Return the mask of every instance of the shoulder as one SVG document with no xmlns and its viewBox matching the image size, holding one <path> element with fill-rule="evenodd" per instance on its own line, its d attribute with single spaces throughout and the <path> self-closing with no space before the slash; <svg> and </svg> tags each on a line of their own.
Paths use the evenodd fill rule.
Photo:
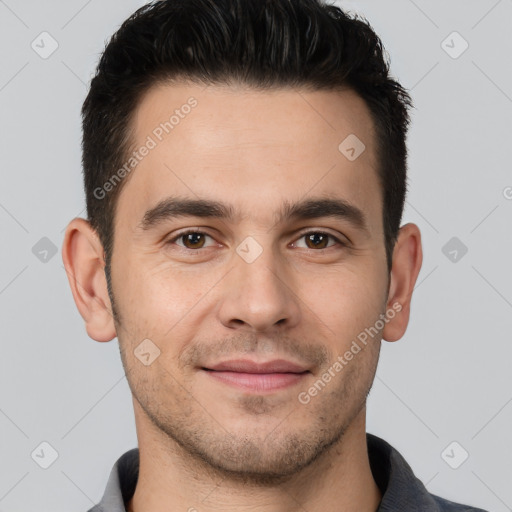
<svg viewBox="0 0 512 512">
<path fill-rule="evenodd" d="M 400 453 L 392 446 L 384 440 L 374 435 L 367 433 L 367 443 L 369 460 L 374 479 L 382 493 L 382 500 L 378 512 L 393 512 L 413 510 L 417 512 L 488 512 L 481 509 L 453 502 L 430 493 L 423 484 L 415 475 L 411 467 Z"/>
<path fill-rule="evenodd" d="M 485 510 L 462 504 L 453 502 L 432 494 L 430 495 L 436 503 L 438 507 L 439 512 L 487 512 Z"/>
</svg>

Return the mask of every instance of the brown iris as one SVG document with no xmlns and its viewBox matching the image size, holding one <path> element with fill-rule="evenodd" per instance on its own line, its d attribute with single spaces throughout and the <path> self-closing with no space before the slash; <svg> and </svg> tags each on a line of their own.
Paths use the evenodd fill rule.
<svg viewBox="0 0 512 512">
<path fill-rule="evenodd" d="M 184 246 L 190 249 L 194 249 L 203 248 L 205 241 L 205 235 L 201 233 L 188 233 L 181 237 L 183 241 Z"/>
<path fill-rule="evenodd" d="M 322 233 L 313 233 L 305 235 L 306 245 L 310 248 L 317 249 L 321 249 L 326 248 L 328 243 L 329 235 Z"/>
</svg>

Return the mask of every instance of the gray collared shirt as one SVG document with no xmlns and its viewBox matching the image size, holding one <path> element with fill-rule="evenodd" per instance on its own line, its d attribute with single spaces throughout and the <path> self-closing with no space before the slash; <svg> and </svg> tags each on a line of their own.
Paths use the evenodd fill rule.
<svg viewBox="0 0 512 512">
<path fill-rule="evenodd" d="M 427 490 L 420 480 L 416 478 L 411 468 L 399 452 L 385 441 L 367 432 L 367 441 L 370 464 L 374 479 L 382 493 L 382 499 L 377 512 L 487 512 L 481 509 L 455 503 L 431 494 Z M 134 494 L 138 476 L 139 462 L 139 453 L 138 448 L 134 448 L 121 456 L 114 465 L 101 501 L 87 512 L 126 512 L 125 504 L 131 499 Z"/>
</svg>

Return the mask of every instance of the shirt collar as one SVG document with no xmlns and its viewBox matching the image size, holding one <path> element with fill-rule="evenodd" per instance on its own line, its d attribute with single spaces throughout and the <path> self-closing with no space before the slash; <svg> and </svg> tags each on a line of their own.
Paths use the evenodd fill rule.
<svg viewBox="0 0 512 512">
<path fill-rule="evenodd" d="M 411 468 L 398 451 L 385 441 L 374 435 L 367 433 L 367 442 L 370 465 L 375 481 L 382 494 L 382 499 L 377 512 L 397 512 L 414 510 L 418 512 L 431 512 L 445 510 L 439 505 L 448 502 L 432 495 L 428 492 L 420 480 L 416 478 Z M 123 454 L 116 462 L 110 474 L 104 494 L 99 504 L 92 508 L 88 512 L 126 512 L 125 505 L 133 496 L 137 482 L 139 466 L 139 451 L 137 447 Z M 467 510 L 478 510 L 476 509 L 463 509 Z"/>
</svg>

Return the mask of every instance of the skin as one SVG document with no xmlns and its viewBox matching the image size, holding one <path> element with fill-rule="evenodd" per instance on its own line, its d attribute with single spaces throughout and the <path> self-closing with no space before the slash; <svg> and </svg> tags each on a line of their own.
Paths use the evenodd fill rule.
<svg viewBox="0 0 512 512">
<path fill-rule="evenodd" d="M 382 199 L 376 171 L 374 123 L 364 102 L 354 91 L 311 91 L 287 89 L 260 92 L 241 86 L 205 86 L 177 83 L 150 88 L 138 106 L 133 124 L 136 147 L 140 147 L 156 127 L 193 95 L 199 104 L 127 176 L 117 207 L 111 271 L 117 318 L 114 322 L 104 272 L 104 251 L 96 234 L 85 219 L 74 218 L 67 227 L 63 248 L 63 258 L 75 301 L 91 338 L 103 342 L 118 337 L 125 372 L 132 392 L 140 455 L 139 481 L 128 510 L 150 512 L 165 510 L 293 512 L 334 510 L 374 512 L 382 497 L 370 471 L 365 434 L 366 398 L 374 378 L 382 340 L 400 340 L 408 325 L 411 296 L 422 262 L 420 230 L 413 223 L 402 226 L 394 249 L 391 274 L 387 274 L 382 217 Z M 270 392 L 243 390 L 219 381 L 200 368 L 237 357 L 263 361 L 281 358 L 298 363 L 310 370 L 295 385 Z M 232 219 L 186 217 L 170 218 L 146 231 L 139 227 L 146 211 L 168 196 L 219 201 L 232 206 L 237 215 Z M 368 226 L 363 231 L 346 219 L 328 217 L 275 221 L 284 203 L 315 197 L 339 198 L 363 210 Z M 307 404 L 299 403 L 298 393 L 308 390 L 365 329 L 396 304 L 402 307 L 351 361 Z M 337 148 L 349 134 L 356 134 L 367 148 L 355 161 L 349 161 Z M 151 339 L 161 354 L 147 367 L 133 353 L 143 339 Z M 250 235 L 263 251 L 249 264 L 235 249 Z M 335 237 L 320 247 L 309 245 L 304 232 L 327 233 Z M 172 240 L 188 228 L 200 229 L 199 248 L 185 238 Z"/>
</svg>

